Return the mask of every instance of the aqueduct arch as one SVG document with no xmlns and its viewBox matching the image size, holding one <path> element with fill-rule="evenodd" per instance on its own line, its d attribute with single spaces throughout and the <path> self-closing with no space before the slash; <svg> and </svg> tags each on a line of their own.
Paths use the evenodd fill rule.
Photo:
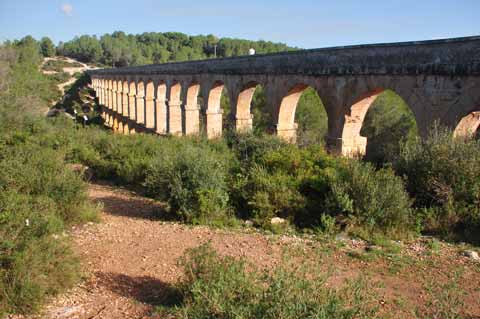
<svg viewBox="0 0 480 319">
<path fill-rule="evenodd" d="M 420 135 L 425 136 L 430 125 L 436 121 L 453 129 L 457 128 L 457 135 L 478 127 L 477 115 L 478 109 L 473 113 L 469 107 L 480 104 L 480 37 L 461 38 L 427 41 L 353 46 L 297 51 L 280 53 L 198 61 L 87 71 L 92 79 L 92 84 L 107 114 L 115 114 L 114 120 L 125 115 L 124 99 L 125 87 L 114 85 L 112 81 L 128 79 L 128 126 L 148 131 L 151 126 L 151 106 L 146 118 L 148 122 L 145 129 L 145 103 L 153 96 L 145 91 L 146 84 L 150 88 L 154 82 L 154 106 L 155 130 L 149 130 L 161 134 L 197 134 L 195 96 L 201 89 L 203 97 L 207 98 L 206 114 L 207 137 L 212 138 L 222 135 L 222 119 L 220 100 L 224 87 L 228 88 L 237 130 L 247 130 L 252 127 L 251 102 L 255 84 L 261 83 L 265 89 L 268 108 L 271 112 L 277 134 L 284 139 L 293 141 L 296 135 L 295 114 L 299 98 L 308 85 L 319 93 L 328 115 L 328 144 L 331 151 L 343 154 L 363 152 L 366 140 L 360 136 L 361 125 L 370 106 L 381 90 L 388 88 L 397 93 L 410 107 L 415 117 Z M 120 94 L 121 105 L 113 98 Z M 140 79 L 146 79 L 145 86 Z M 185 90 L 182 97 L 182 86 Z"/>
<path fill-rule="evenodd" d="M 341 138 L 343 143 L 342 148 L 342 155 L 346 155 L 346 156 L 359 154 L 360 155 L 365 155 L 367 143 L 367 138 L 360 135 L 360 132 L 366 115 L 370 107 L 377 98 L 384 90 L 382 89 L 375 89 L 360 97 L 351 107 L 349 112 L 345 116 L 345 120 Z"/>
<path fill-rule="evenodd" d="M 167 96 L 166 98 L 167 91 L 167 87 L 165 81 L 161 81 L 157 84 L 156 93 L 155 113 L 156 119 L 156 132 L 159 134 L 166 134 L 168 126 L 167 119 Z"/>
<path fill-rule="evenodd" d="M 303 93 L 309 86 L 305 84 L 295 84 L 281 100 L 280 106 L 278 112 L 276 128 L 276 132 L 278 136 L 286 140 L 291 142 L 295 142 L 296 140 L 297 125 L 295 122 L 295 115 L 299 100 Z"/>
<path fill-rule="evenodd" d="M 131 120 L 136 121 L 136 108 L 137 110 L 136 103 L 136 97 L 137 91 L 135 82 L 131 79 L 128 83 L 129 87 L 128 92 L 129 100 L 129 114 L 128 116 Z"/>
<path fill-rule="evenodd" d="M 145 87 L 144 83 L 142 79 L 141 79 L 136 82 L 137 89 L 136 92 L 136 120 L 138 124 L 145 125 Z"/>
<path fill-rule="evenodd" d="M 145 90 L 145 124 L 146 128 L 153 129 L 155 128 L 155 90 L 153 81 L 150 78 L 147 82 Z"/>
<path fill-rule="evenodd" d="M 236 131 L 243 132 L 252 131 L 253 127 L 252 101 L 252 100 L 259 83 L 255 82 L 249 82 L 242 88 L 237 98 L 237 102 L 235 108 L 235 127 Z"/>
<path fill-rule="evenodd" d="M 170 93 L 168 103 L 169 106 L 168 111 L 168 120 L 169 118 L 168 127 L 169 133 L 173 135 L 181 135 L 183 130 L 182 129 L 182 112 L 181 105 L 182 107 L 181 95 L 182 87 L 179 81 L 174 81 L 170 88 Z"/>
<path fill-rule="evenodd" d="M 412 115 L 415 119 L 415 123 L 417 124 L 417 119 L 421 112 L 412 108 L 402 96 L 392 89 L 386 88 L 374 88 L 357 98 L 352 104 L 345 114 L 341 140 L 342 140 L 342 155 L 349 156 L 362 155 L 366 155 L 367 146 L 368 142 L 367 137 L 361 135 L 361 131 L 367 115 L 372 106 L 379 97 L 381 95 L 389 91 L 399 99 L 403 101 L 407 106 Z"/>
<path fill-rule="evenodd" d="M 193 81 L 187 86 L 185 102 L 184 109 L 184 134 L 188 136 L 191 135 L 198 135 L 200 130 L 200 110 L 198 102 L 198 98 L 200 90 L 200 85 L 197 81 Z"/>
<path fill-rule="evenodd" d="M 216 138 L 222 136 L 222 131 L 223 125 L 222 118 L 221 99 L 222 93 L 224 89 L 224 83 L 220 81 L 216 81 L 212 86 L 209 91 L 206 112 L 206 133 L 208 138 Z"/>
</svg>

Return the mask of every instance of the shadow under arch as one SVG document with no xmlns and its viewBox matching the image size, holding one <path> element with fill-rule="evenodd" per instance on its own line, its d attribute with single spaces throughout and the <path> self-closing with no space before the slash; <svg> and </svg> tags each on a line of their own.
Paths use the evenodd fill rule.
<svg viewBox="0 0 480 319">
<path fill-rule="evenodd" d="M 347 156 L 366 156 L 366 159 L 375 162 L 380 163 L 393 159 L 391 158 L 400 152 L 400 142 L 405 139 L 410 139 L 418 136 L 417 120 L 413 111 L 403 98 L 395 90 L 388 88 L 376 88 L 360 96 L 351 106 L 349 112 L 345 116 L 345 120 L 342 132 L 342 147 L 341 154 Z"/>
</svg>

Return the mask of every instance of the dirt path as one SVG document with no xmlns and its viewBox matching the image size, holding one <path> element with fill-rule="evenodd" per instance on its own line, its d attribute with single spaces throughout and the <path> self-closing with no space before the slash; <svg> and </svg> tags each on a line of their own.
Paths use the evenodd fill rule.
<svg viewBox="0 0 480 319">
<path fill-rule="evenodd" d="M 77 60 L 67 57 L 46 57 L 43 61 L 40 68 L 44 74 L 55 74 L 59 72 L 53 71 L 49 71 L 43 70 L 43 65 L 49 61 L 64 61 L 70 63 L 77 63 L 81 65 L 80 67 L 64 67 L 62 72 L 68 73 L 71 77 L 65 82 L 57 85 L 58 89 L 62 92 L 62 97 L 65 93 L 65 87 L 75 83 L 76 79 L 74 76 L 75 73 L 82 73 L 88 70 L 97 69 L 88 65 Z M 53 102 L 54 105 L 57 102 Z"/>
<path fill-rule="evenodd" d="M 178 258 L 188 249 L 210 241 L 218 251 L 257 260 L 262 266 L 273 265 L 280 250 L 278 246 L 272 245 L 266 237 L 259 234 L 243 234 L 211 229 L 204 227 L 190 227 L 174 223 L 166 223 L 150 217 L 163 211 L 163 206 L 150 200 L 108 186 L 92 185 L 90 189 L 91 199 L 105 204 L 101 223 L 85 225 L 72 231 L 75 248 L 84 260 L 88 279 L 82 284 L 66 294 L 58 298 L 48 307 L 42 318 L 147 318 L 153 307 L 180 277 L 180 271 L 176 265 Z"/>
<path fill-rule="evenodd" d="M 362 243 L 354 240 L 343 241 L 340 249 L 331 248 L 324 243 L 291 237 L 267 235 L 259 233 L 252 229 L 239 231 L 210 229 L 206 227 L 194 227 L 158 220 L 164 211 L 164 205 L 123 190 L 106 185 L 92 184 L 89 191 L 91 199 L 104 205 L 101 223 L 74 228 L 71 233 L 75 249 L 84 262 L 85 280 L 74 289 L 58 297 L 49 304 L 42 315 L 35 318 L 63 319 L 157 318 L 152 313 L 154 307 L 163 301 L 181 275 L 181 271 L 177 266 L 177 260 L 188 249 L 209 241 L 220 254 L 245 257 L 261 267 L 271 268 L 279 263 L 282 249 L 293 246 L 308 251 L 319 248 L 325 251 L 321 261 L 328 269 L 335 269 L 331 281 L 334 285 L 360 273 L 371 275 L 371 281 L 382 283 L 379 292 L 379 301 L 387 314 L 395 314 L 400 318 L 412 317 L 412 305 L 421 306 L 427 302 L 425 290 L 421 283 L 433 280 L 440 282 L 451 272 L 461 268 L 465 270 L 458 284 L 467 291 L 465 309 L 475 318 L 480 315 L 480 267 L 471 264 L 452 249 L 448 248 L 438 255 L 428 257 L 432 266 L 426 267 L 421 261 L 425 259 L 424 248 L 417 244 L 406 248 L 407 255 L 412 255 L 418 264 L 392 269 L 390 264 L 381 260 L 371 262 L 351 257 L 346 251 L 361 249 Z M 403 306 L 396 305 L 393 299 L 403 300 Z"/>
</svg>

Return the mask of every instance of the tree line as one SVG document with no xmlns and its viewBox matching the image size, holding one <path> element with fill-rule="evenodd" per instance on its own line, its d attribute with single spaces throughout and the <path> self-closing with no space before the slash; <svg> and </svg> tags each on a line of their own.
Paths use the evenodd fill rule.
<svg viewBox="0 0 480 319">
<path fill-rule="evenodd" d="M 115 67 L 134 66 L 139 65 L 194 60 L 205 59 L 217 57 L 226 57 L 247 55 L 252 48 L 258 54 L 295 50 L 296 48 L 290 47 L 283 43 L 276 43 L 262 40 L 256 41 L 227 38 L 218 38 L 213 35 L 201 35 L 191 36 L 178 32 L 151 32 L 139 34 L 127 34 L 121 31 L 117 31 L 110 34 L 105 34 L 99 37 L 87 35 L 78 36 L 68 42 L 61 42 L 56 46 L 49 37 L 43 37 L 39 42 L 31 36 L 27 36 L 20 40 L 6 41 L 6 45 L 28 42 L 35 45 L 44 57 L 51 57 L 57 55 L 75 58 L 83 62 Z"/>
<path fill-rule="evenodd" d="M 130 66 L 157 63 L 203 59 L 244 55 L 248 54 L 249 49 L 253 48 L 258 53 L 270 53 L 295 49 L 281 43 L 275 43 L 267 41 L 253 41 L 238 39 L 218 38 L 213 35 L 203 35 L 191 36 L 177 32 L 152 32 L 135 35 L 118 31 L 111 34 L 105 34 L 100 37 L 85 35 L 79 36 L 68 42 L 60 43 L 57 49 L 58 54 L 75 58 L 83 62 L 101 64 L 116 67 Z"/>
</svg>

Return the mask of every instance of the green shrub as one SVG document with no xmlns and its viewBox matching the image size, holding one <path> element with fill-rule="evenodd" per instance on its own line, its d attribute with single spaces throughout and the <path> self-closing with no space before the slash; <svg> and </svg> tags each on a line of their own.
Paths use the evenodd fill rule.
<svg viewBox="0 0 480 319">
<path fill-rule="evenodd" d="M 23 144 L 19 142 L 15 145 L 8 145 L 0 148 L 0 239 L 0 289 L 2 293 L 0 300 L 0 312 L 16 312 L 27 313 L 36 310 L 46 296 L 70 286 L 78 277 L 78 264 L 65 241 L 60 235 L 66 224 L 76 223 L 94 219 L 96 210 L 87 200 L 86 185 L 76 173 L 66 167 L 61 152 L 31 144 Z"/>
<path fill-rule="evenodd" d="M 0 81 L 0 318 L 9 313 L 29 313 L 37 310 L 46 297 L 71 286 L 78 277 L 78 261 L 73 255 L 62 233 L 67 225 L 94 219 L 96 215 L 96 208 L 88 201 L 85 182 L 65 164 L 65 153 L 72 143 L 74 131 L 71 124 L 61 120 L 47 121 L 43 115 L 57 93 L 51 91 L 54 83 L 38 71 L 39 52 L 32 38 L 27 37 L 23 40 L 7 49 L 0 45 L 0 71 L 2 75 Z M 16 54 L 10 55 L 10 50 Z"/>
<path fill-rule="evenodd" d="M 229 166 L 225 156 L 209 148 L 205 148 L 200 145 L 196 145 L 187 140 L 183 142 L 166 142 L 162 144 L 162 151 L 147 170 L 147 175 L 144 185 L 150 195 L 168 202 L 173 211 L 177 213 L 184 221 L 196 223 L 208 223 L 224 219 L 228 208 L 229 199 L 227 182 L 229 171 Z"/>
<path fill-rule="evenodd" d="M 225 138 L 229 147 L 234 151 L 238 160 L 242 166 L 248 167 L 266 153 L 270 151 L 277 150 L 286 145 L 285 142 L 274 136 L 266 135 L 259 136 L 251 134 L 239 134 L 229 131 L 227 136 Z"/>
<path fill-rule="evenodd" d="M 306 200 L 300 189 L 305 180 L 314 174 L 327 156 L 319 147 L 313 147 L 301 149 L 294 145 L 282 144 L 264 152 L 255 152 L 255 161 L 239 173 L 233 187 L 234 188 L 236 207 L 247 212 L 246 217 L 253 217 L 257 223 L 265 226 L 269 223 L 271 218 L 277 216 L 294 220 L 299 211 L 304 209 Z"/>
<path fill-rule="evenodd" d="M 376 170 L 372 165 L 353 160 L 334 158 L 326 154 L 320 145 L 302 148 L 292 145 L 282 145 L 275 149 L 256 154 L 255 159 L 249 167 L 245 167 L 237 175 L 232 187 L 233 199 L 236 208 L 244 212 L 242 217 L 253 218 L 258 225 L 269 226 L 271 218 L 276 216 L 286 218 L 298 226 L 304 228 L 313 228 L 318 227 L 325 231 L 330 232 L 335 228 L 331 216 L 336 218 L 338 224 L 362 227 L 370 233 L 374 232 L 395 233 L 399 234 L 414 230 L 415 224 L 412 219 L 409 198 L 402 181 L 391 169 Z"/>
<path fill-rule="evenodd" d="M 278 171 L 271 173 L 262 166 L 254 165 L 249 171 L 248 181 L 244 186 L 245 199 L 251 212 L 251 217 L 259 224 L 266 226 L 273 217 L 277 216 L 292 219 L 297 211 L 303 208 L 305 199 L 299 191 L 299 180 L 289 175 L 282 171 Z"/>
<path fill-rule="evenodd" d="M 181 262 L 185 273 L 185 277 L 179 286 L 183 297 L 182 301 L 173 314 L 181 318 L 292 318 L 376 318 L 376 308 L 373 296 L 368 294 L 365 285 L 362 281 L 350 282 L 340 289 L 326 288 L 326 278 L 319 275 L 320 271 L 314 267 L 308 270 L 304 267 L 294 267 L 286 263 L 272 272 L 263 272 L 248 264 L 243 260 L 230 257 L 220 257 L 209 245 L 204 245 L 187 252 Z"/>
<path fill-rule="evenodd" d="M 64 239 L 57 235 L 63 228 L 63 221 L 57 216 L 55 202 L 49 197 L 34 197 L 11 190 L 1 190 L 0 195 L 0 246 L 0 306 L 0 317 L 6 313 L 29 313 L 37 310 L 46 297 L 69 287 L 78 279 L 79 271 L 78 263 Z"/>
<path fill-rule="evenodd" d="M 379 231 L 393 235 L 403 235 L 407 232 L 414 230 L 415 224 L 412 219 L 411 210 L 411 203 L 401 178 L 395 175 L 391 169 L 383 169 L 377 170 L 370 164 L 352 160 L 347 162 L 333 174 L 328 175 L 330 192 L 326 200 L 326 207 L 330 214 L 337 215 L 342 215 L 347 218 L 349 224 L 362 227 L 371 232 Z"/>
<path fill-rule="evenodd" d="M 434 127 L 426 139 L 404 145 L 399 159 L 395 164 L 396 170 L 407 178 L 407 189 L 415 200 L 414 204 L 420 217 L 424 217 L 424 223 L 425 231 L 462 236 L 472 241 L 479 241 L 480 221 L 480 179 L 478 173 L 480 169 L 480 141 L 471 139 L 453 138 L 452 133 L 445 129 Z"/>
</svg>

